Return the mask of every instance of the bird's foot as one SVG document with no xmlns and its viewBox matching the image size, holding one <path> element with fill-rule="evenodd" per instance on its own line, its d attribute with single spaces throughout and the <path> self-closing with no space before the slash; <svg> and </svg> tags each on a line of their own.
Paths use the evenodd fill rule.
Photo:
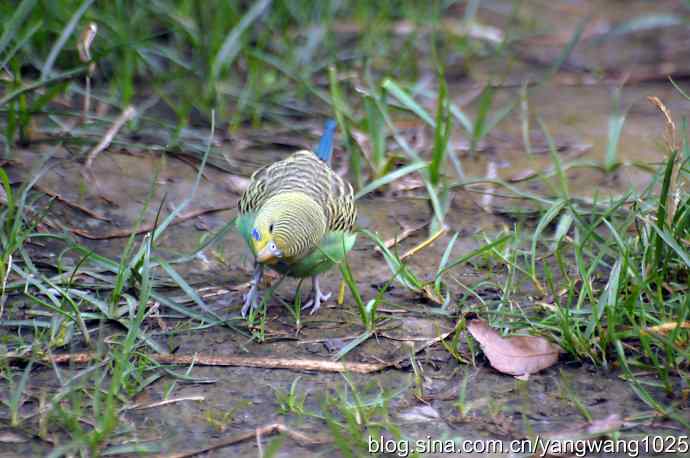
<svg viewBox="0 0 690 458">
<path fill-rule="evenodd" d="M 254 309 L 254 310 L 258 308 L 260 303 L 260 298 L 258 285 L 252 285 L 249 291 L 243 296 L 244 304 L 241 310 L 241 314 L 243 318 L 245 318 L 250 308 Z"/>
<path fill-rule="evenodd" d="M 263 271 L 262 267 L 257 264 L 250 284 L 251 285 L 249 291 L 243 296 L 244 304 L 241 310 L 241 314 L 243 318 L 245 318 L 250 307 L 254 310 L 258 308 L 260 304 L 259 285 L 262 277 Z"/>
<path fill-rule="evenodd" d="M 318 311 L 321 305 L 321 303 L 327 301 L 331 297 L 331 293 L 324 294 L 320 289 L 318 285 L 318 281 L 315 281 L 313 291 L 312 289 L 311 298 L 303 305 L 302 310 L 312 309 L 309 314 L 312 315 Z"/>
</svg>

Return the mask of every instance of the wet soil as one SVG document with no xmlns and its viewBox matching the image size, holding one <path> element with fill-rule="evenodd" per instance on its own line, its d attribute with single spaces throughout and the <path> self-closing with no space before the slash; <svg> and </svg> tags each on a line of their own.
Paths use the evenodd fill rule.
<svg viewBox="0 0 690 458">
<path fill-rule="evenodd" d="M 380 399 L 382 392 L 392 394 L 387 410 L 406 438 L 511 439 L 524 437 L 527 432 L 558 432 L 584 421 L 572 394 L 599 420 L 616 413 L 624 419 L 649 410 L 615 369 L 607 371 L 565 356 L 556 366 L 532 376 L 526 383 L 493 371 L 481 357 L 473 367 L 455 360 L 440 344 L 419 352 L 415 359 L 423 371 L 423 401 L 415 397 L 415 375 L 408 358 L 412 348 L 453 329 L 461 313 L 483 308 L 478 301 L 464 295 L 464 287 L 485 280 L 500 281 L 502 273 L 479 261 L 458 266 L 450 272 L 451 304 L 443 308 L 395 282 L 386 293 L 381 330 L 346 356 L 347 361 L 372 362 L 402 360 L 398 366 L 375 374 L 347 376 L 369 401 Z M 297 376 L 307 410 L 318 412 L 327 398 L 349 392 L 343 375 L 236 367 L 194 367 L 191 376 L 210 383 L 178 383 L 171 397 L 203 396 L 204 401 L 182 401 L 150 409 L 128 410 L 122 415 L 125 440 L 159 444 L 164 452 L 202 449 L 207 443 L 279 421 L 313 437 L 329 436 L 325 421 L 281 413 L 277 393 L 286 393 Z M 47 218 L 96 235 L 132 227 L 144 205 L 155 176 L 156 188 L 143 220 L 152 222 L 162 201 L 164 213 L 190 196 L 198 163 L 153 151 L 111 148 L 98 156 L 93 171 L 97 183 L 84 182 L 82 167 L 63 146 L 41 145 L 18 151 L 8 169 L 14 181 L 24 181 L 44 154 L 51 154 L 50 167 L 38 184 L 111 220 L 103 222 L 55 200 Z M 544 136 L 537 133 L 536 116 L 544 120 L 564 162 L 601 160 L 606 152 L 608 120 L 614 106 L 614 85 L 554 84 L 529 89 L 533 155 L 526 155 L 522 139 L 519 107 L 479 146 L 477 157 L 469 157 L 467 139 L 458 129 L 451 146 L 461 159 L 466 177 L 483 177 L 491 167 L 506 182 L 553 167 Z M 233 355 L 331 359 L 344 345 L 364 332 L 349 292 L 342 306 L 330 300 L 316 316 L 303 316 L 299 333 L 290 312 L 280 299 L 291 303 L 297 281 L 286 280 L 268 307 L 265 342 L 256 342 L 227 326 L 170 333 L 165 327 L 177 325 L 178 319 L 164 315 L 160 321 L 146 320 L 146 326 L 159 342 L 181 354 Z M 617 195 L 648 184 L 650 174 L 634 163 L 655 164 L 663 159 L 663 119 L 645 97 L 653 95 L 663 99 L 673 113 L 686 114 L 690 106 L 665 81 L 625 85 L 619 105 L 628 112 L 619 148 L 622 167 L 612 176 L 590 166 L 568 171 L 572 195 L 587 198 Z M 214 147 L 215 158 L 226 170 L 208 166 L 189 209 L 229 208 L 200 216 L 169 228 L 159 241 L 158 253 L 172 256 L 194 250 L 200 241 L 232 218 L 242 182 L 255 168 L 290 154 L 290 148 L 236 148 L 236 143 L 217 141 Z M 498 196 L 486 202 L 476 187 L 457 187 L 447 221 L 450 231 L 409 261 L 412 269 L 423 279 L 432 277 L 452 234 L 460 233 L 451 258 L 462 256 L 483 244 L 479 234 L 494 235 L 517 222 L 510 210 L 528 204 Z M 235 326 L 244 329 L 239 313 L 244 284 L 251 278 L 251 259 L 238 234 L 231 232 L 223 240 L 176 269 L 197 289 L 210 287 L 223 292 L 207 300 L 209 306 Z M 389 240 L 407 228 L 428 223 L 431 213 L 422 189 L 395 189 L 366 196 L 359 201 L 359 225 Z M 364 300 L 370 300 L 392 275 L 371 241 L 362 236 L 348 258 Z M 306 446 L 286 437 L 276 457 L 341 456 L 333 444 Z M 0 443 L 0 456 L 39 456 L 51 449 L 46 443 L 31 439 L 17 444 Z M 35 368 L 28 389 L 33 392 L 58 390 L 52 368 Z M 123 251 L 124 239 L 96 240 L 77 238 L 97 252 L 116 258 Z M 256 440 L 248 440 L 201 456 L 256 456 Z M 170 379 L 165 376 L 148 387 L 135 401 L 143 404 L 162 400 Z M 401 253 L 417 245 L 429 235 L 425 226 L 400 243 Z M 453 101 L 462 106 L 473 86 L 457 83 L 450 88 Z M 519 87 L 498 90 L 496 107 L 518 99 Z M 625 431 L 630 434 L 669 433 L 667 428 L 652 423 Z M 538 299 L 526 290 L 523 297 L 514 297 L 514 306 L 529 310 Z M 325 273 L 322 286 L 337 293 L 340 273 Z M 548 196 L 549 184 L 532 182 L 515 184 Z M 457 406 L 460 387 L 468 377 L 464 416 Z M 58 255 L 49 244 L 34 251 L 49 260 Z M 575 63 L 598 58 L 586 50 L 576 55 Z M 344 151 L 336 150 L 335 169 L 345 163 Z M 495 292 L 485 288 L 485 301 L 496 302 Z M 0 390 L 5 391 L 8 383 L 0 381 Z M 2 327 L 0 334 L 17 331 Z M 65 379 L 74 370 L 64 368 Z M 424 132 L 421 124 L 410 129 Z M 29 401 L 24 409 L 37 407 Z M 471 114 L 474 107 L 461 107 Z"/>
</svg>

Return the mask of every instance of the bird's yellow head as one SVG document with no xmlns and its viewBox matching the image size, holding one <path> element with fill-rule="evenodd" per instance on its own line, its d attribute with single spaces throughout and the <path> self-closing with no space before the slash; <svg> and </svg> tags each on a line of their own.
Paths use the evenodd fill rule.
<svg viewBox="0 0 690 458">
<path fill-rule="evenodd" d="M 273 217 L 265 212 L 260 212 L 255 221 L 255 225 L 251 232 L 253 250 L 256 255 L 257 262 L 264 264 L 276 264 L 284 255 L 284 246 L 282 250 L 279 245 L 284 245 L 279 237 L 274 237 L 275 223 Z"/>
<path fill-rule="evenodd" d="M 283 261 L 289 263 L 307 254 L 316 247 L 326 231 L 326 222 L 323 210 L 312 198 L 300 192 L 284 192 L 269 199 L 257 214 L 251 233 L 251 240 L 257 262 L 270 265 Z"/>
</svg>

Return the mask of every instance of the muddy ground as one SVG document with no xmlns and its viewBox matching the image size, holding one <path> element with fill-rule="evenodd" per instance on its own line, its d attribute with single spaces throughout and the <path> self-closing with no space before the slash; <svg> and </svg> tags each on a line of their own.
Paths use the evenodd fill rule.
<svg viewBox="0 0 690 458">
<path fill-rule="evenodd" d="M 297 391 L 306 397 L 305 410 L 316 412 L 341 395 L 352 402 L 351 382 L 366 401 L 383 403 L 375 418 L 388 415 L 406 438 L 512 440 L 533 433 L 558 433 L 586 423 L 575 397 L 599 420 L 618 413 L 624 422 L 649 409 L 615 368 L 608 371 L 563 355 L 557 365 L 530 377 L 527 383 L 494 371 L 480 355 L 472 366 L 456 360 L 438 343 L 419 351 L 411 363 L 412 346 L 419 348 L 443 333 L 451 331 L 463 313 L 487 309 L 464 288 L 485 280 L 501 283 L 503 272 L 478 259 L 458 266 L 450 273 L 451 301 L 445 308 L 393 282 L 386 292 L 380 330 L 344 357 L 347 361 L 375 363 L 397 361 L 395 366 L 373 374 L 341 374 L 241 367 L 194 367 L 189 373 L 196 381 L 179 382 L 170 397 L 180 402 L 123 412 L 122 439 L 160 445 L 162 454 L 202 449 L 209 443 L 280 422 L 322 444 L 306 445 L 286 435 L 275 457 L 340 456 L 325 421 L 281 412 L 280 399 L 298 377 Z M 349 291 L 342 306 L 332 298 L 316 315 L 303 315 L 300 329 L 284 302 L 291 303 L 297 282 L 286 280 L 268 306 L 264 342 L 253 341 L 239 312 L 251 269 L 249 254 L 238 234 L 233 232 L 176 270 L 206 298 L 206 302 L 229 325 L 185 330 L 190 324 L 169 310 L 144 322 L 151 336 L 177 355 L 253 356 L 329 359 L 364 331 Z M 165 196 L 164 214 L 190 195 L 199 163 L 144 147 L 147 139 L 138 140 L 140 146 L 118 145 L 100 154 L 93 165 L 97 186 L 84 186 L 83 165 L 64 147 L 47 142 L 20 149 L 5 167 L 14 182 L 24 182 L 41 156 L 50 152 L 50 169 L 39 181 L 39 191 L 61 196 L 52 202 L 46 218 L 65 230 L 78 229 L 96 236 L 132 228 L 157 172 L 157 186 L 144 220 L 151 223 Z M 195 250 L 199 242 L 233 218 L 244 179 L 256 168 L 313 143 L 318 133 L 313 122 L 300 131 L 283 133 L 294 146 L 260 145 L 242 146 L 230 135 L 216 134 L 212 154 L 223 169 L 208 165 L 189 209 L 217 209 L 167 229 L 156 249 L 170 257 Z M 611 176 L 591 167 L 569 174 L 572 195 L 585 198 L 618 194 L 647 184 L 650 174 L 632 164 L 636 161 L 654 164 L 662 160 L 663 121 L 646 97 L 656 95 L 676 114 L 687 113 L 690 107 L 667 82 L 633 80 L 622 89 L 620 105 L 629 109 L 619 148 L 622 160 L 630 164 Z M 583 76 L 581 81 L 558 81 L 530 90 L 529 104 L 549 129 L 564 161 L 602 159 L 606 148 L 608 119 L 614 106 L 614 84 L 589 85 Z M 491 237 L 519 222 L 530 225 L 530 213 L 520 216 L 515 208 L 529 210 L 528 204 L 498 196 L 488 199 L 475 188 L 456 188 L 447 221 L 448 232 L 408 261 L 420 278 L 432 278 L 452 234 L 459 233 L 451 258 L 462 256 L 482 244 L 481 233 Z M 521 187 L 520 178 L 552 166 L 544 136 L 533 134 L 533 156 L 524 153 L 519 113 L 517 109 L 481 144 L 476 158 L 467 157 L 467 140 L 458 132 L 452 139 L 452 148 L 460 153 L 466 176 L 486 176 L 493 167 L 499 176 Z M 407 228 L 420 227 L 398 245 L 401 253 L 426 240 L 431 213 L 423 190 L 413 178 L 359 200 L 359 226 L 375 232 L 386 241 Z M 365 302 L 391 279 L 391 272 L 371 241 L 362 235 L 348 259 Z M 650 67 L 665 62 L 683 63 L 671 50 L 663 59 L 647 57 L 658 47 L 645 41 L 632 56 L 621 56 L 611 44 L 598 53 L 589 49 L 575 53 L 570 62 L 573 72 L 594 60 L 615 66 L 612 55 L 625 63 L 640 62 Z M 0 443 L 0 457 L 47 455 L 52 444 L 31 438 L 17 443 Z M 26 391 L 35 395 L 60 388 L 52 368 L 35 368 Z M 680 434 L 678 427 L 652 419 L 625 430 L 626 437 L 656 433 Z M 93 240 L 74 234 L 79 241 L 99 253 L 117 258 L 127 239 Z M 248 439 L 201 456 L 257 456 L 257 440 Z M 142 406 L 162 400 L 172 378 L 163 376 L 134 399 Z M 521 297 L 512 297 L 511 308 L 538 314 L 538 298 L 526 283 Z M 48 241 L 32 248 L 32 254 L 52 265 L 61 245 Z M 451 85 L 451 100 L 461 104 L 476 87 L 459 83 Z M 335 269 L 324 276 L 322 287 L 337 294 L 341 276 Z M 520 87 L 499 88 L 496 105 L 516 97 Z M 409 138 L 424 142 L 425 129 L 419 123 L 403 131 Z M 63 199 L 83 206 L 111 220 L 100 221 L 64 203 Z M 347 161 L 343 147 L 336 147 L 334 169 L 344 170 Z M 486 302 L 494 301 L 497 292 L 486 286 L 476 290 Z M 466 382 L 465 416 L 458 406 L 459 389 Z M 24 318 L 20 304 L 6 308 L 14 320 Z M 422 394 L 418 393 L 413 363 L 421 367 Z M 529 191 L 548 193 L 548 185 L 529 183 Z M 540 65 L 513 70 L 515 80 Z M 460 353 L 469 355 L 464 332 L 460 339 Z M 25 413 L 36 409 L 36 398 L 23 405 Z M 105 325 L 105 334 L 120 332 L 115 326 Z M 64 378 L 79 369 L 64 367 Z M 492 62 L 477 71 L 492 72 Z M 0 335 L 18 331 L 3 326 Z M 276 436 L 262 438 L 264 448 Z M 635 12 L 645 11 L 644 1 Z M 65 258 L 77 263 L 76 255 Z M 71 350 L 84 350 L 78 343 Z"/>
</svg>

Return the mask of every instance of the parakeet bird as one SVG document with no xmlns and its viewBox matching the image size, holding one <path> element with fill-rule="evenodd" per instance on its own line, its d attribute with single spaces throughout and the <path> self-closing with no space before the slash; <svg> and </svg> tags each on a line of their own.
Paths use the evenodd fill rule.
<svg viewBox="0 0 690 458">
<path fill-rule="evenodd" d="M 304 305 L 303 309 L 311 308 L 311 315 L 318 310 L 322 302 L 328 300 L 331 294 L 324 294 L 319 287 L 319 275 L 344 259 L 355 243 L 356 235 L 353 230 L 356 216 L 353 188 L 330 168 L 334 134 L 336 125 L 332 119 L 325 123 L 324 133 L 315 152 L 304 150 L 298 151 L 284 159 L 261 168 L 252 175 L 249 185 L 239 201 L 239 214 L 235 224 L 255 257 L 255 266 L 250 289 L 244 297 L 242 316 L 246 316 L 248 309 L 259 307 L 259 286 L 265 265 L 284 275 L 300 278 L 312 277 L 313 286 L 311 297 Z"/>
</svg>

